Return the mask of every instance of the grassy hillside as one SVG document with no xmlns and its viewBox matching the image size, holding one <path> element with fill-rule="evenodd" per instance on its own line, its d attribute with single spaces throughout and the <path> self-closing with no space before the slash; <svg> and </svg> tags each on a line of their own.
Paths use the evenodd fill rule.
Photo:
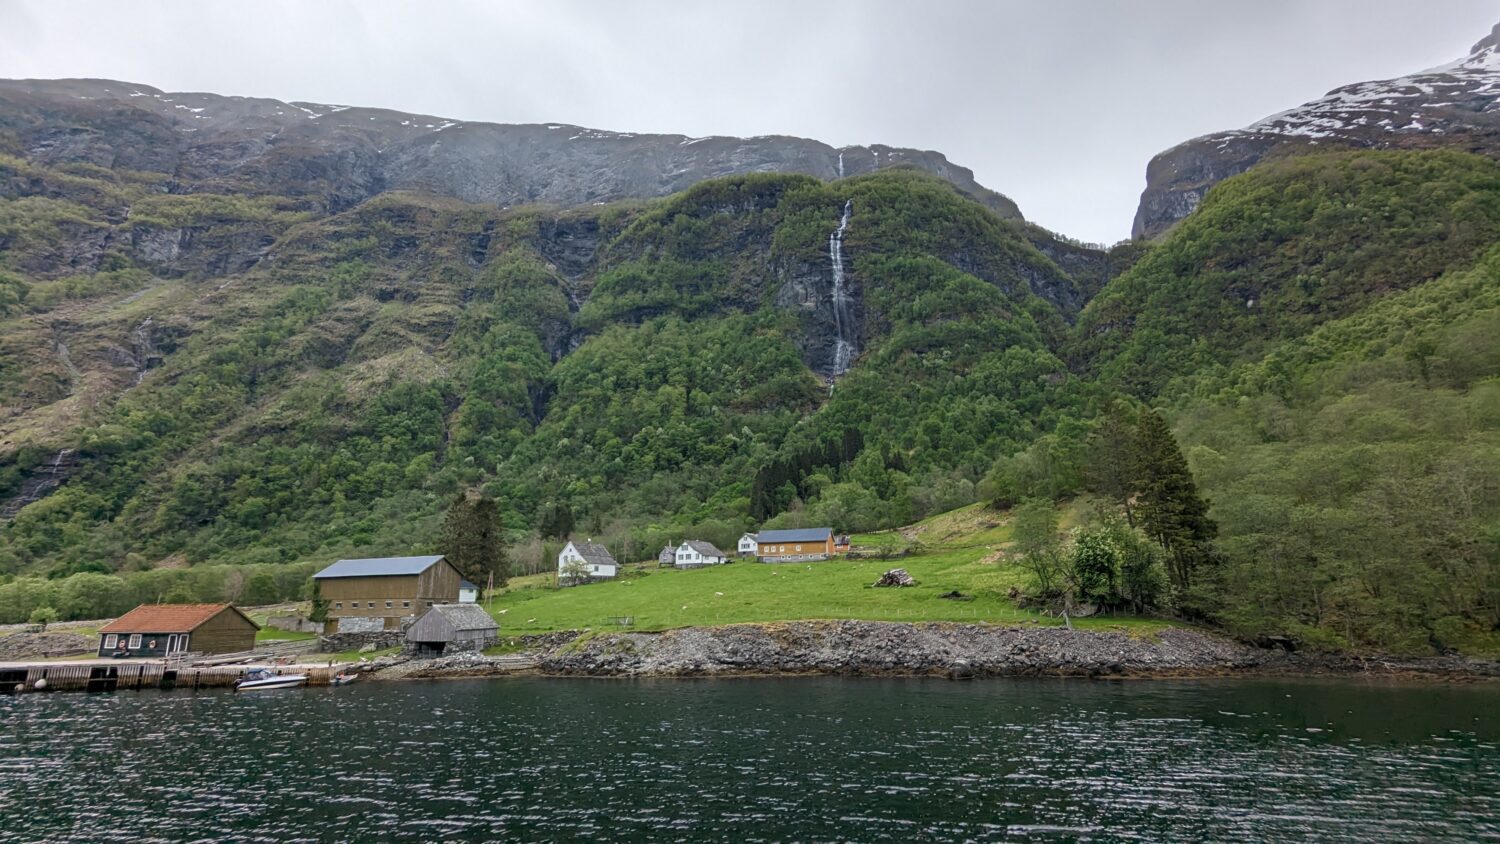
<svg viewBox="0 0 1500 844">
<path fill-rule="evenodd" d="M 945 514 L 903 530 L 857 536 L 855 551 L 869 553 L 877 549 L 910 550 L 911 554 L 886 560 L 841 559 L 812 563 L 762 564 L 751 561 L 694 570 L 659 569 L 653 565 L 632 569 L 615 581 L 559 589 L 552 586 L 550 574 L 521 579 L 486 606 L 509 635 L 563 630 L 615 628 L 619 617 L 632 617 L 634 629 L 655 630 L 677 627 L 809 619 L 841 619 L 1061 624 L 1058 618 L 1018 608 L 1007 595 L 1012 588 L 1028 589 L 1031 579 L 1006 553 L 1011 536 L 1000 514 L 975 506 Z M 1080 628 L 1121 627 L 1145 632 L 1163 627 L 1167 622 L 1126 616 L 1102 616 L 1074 621 Z M 897 567 L 906 568 L 918 582 L 915 587 L 895 588 L 871 586 L 884 572 Z M 956 590 L 973 600 L 952 600 L 939 597 Z"/>
</svg>

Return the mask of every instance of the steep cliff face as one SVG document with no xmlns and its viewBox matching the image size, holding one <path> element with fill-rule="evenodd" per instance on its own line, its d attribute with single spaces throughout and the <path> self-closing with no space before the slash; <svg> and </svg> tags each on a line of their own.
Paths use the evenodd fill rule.
<svg viewBox="0 0 1500 844">
<path fill-rule="evenodd" d="M 1449 64 L 1394 79 L 1358 83 L 1338 88 L 1321 98 L 1267 118 L 1249 127 L 1195 138 L 1157 155 L 1148 165 L 1146 186 L 1134 221 L 1133 237 L 1154 237 L 1192 212 L 1212 185 L 1248 169 L 1269 155 L 1334 147 L 1419 149 L 1443 147 L 1494 155 L 1500 153 L 1500 24 L 1473 47 L 1469 55 Z"/>
<path fill-rule="evenodd" d="M 611 132 L 558 123 L 522 125 L 469 122 L 369 108 L 192 93 L 169 93 L 147 86 L 108 80 L 4 80 L 0 82 L 0 150 L 47 165 L 83 164 L 172 175 L 171 192 L 240 190 L 318 198 L 331 210 L 341 210 L 388 189 L 420 190 L 472 202 L 505 206 L 533 203 L 569 206 L 672 194 L 707 179 L 754 172 L 804 173 L 824 180 L 859 175 L 894 166 L 913 166 L 940 176 L 1004 217 L 1021 218 L 1016 203 L 976 182 L 971 170 L 949 162 L 942 153 L 877 145 L 835 148 L 814 140 L 786 136 L 689 138 L 685 136 Z"/>
</svg>

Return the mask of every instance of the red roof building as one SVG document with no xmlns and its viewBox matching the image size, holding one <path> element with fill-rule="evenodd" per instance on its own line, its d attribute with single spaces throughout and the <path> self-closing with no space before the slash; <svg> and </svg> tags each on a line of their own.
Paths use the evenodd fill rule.
<svg viewBox="0 0 1500 844">
<path fill-rule="evenodd" d="M 166 604 L 142 605 L 100 628 L 99 656 L 104 657 L 156 657 L 191 652 L 206 654 L 230 653 L 253 650 L 259 625 L 230 603 L 212 604 Z"/>
</svg>

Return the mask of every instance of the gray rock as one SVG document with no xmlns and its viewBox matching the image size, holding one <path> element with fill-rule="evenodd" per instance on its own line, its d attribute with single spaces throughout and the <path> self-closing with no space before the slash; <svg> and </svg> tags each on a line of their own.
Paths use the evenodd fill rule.
<svg viewBox="0 0 1500 844">
<path fill-rule="evenodd" d="M 949 162 L 941 153 L 879 145 L 837 148 L 813 140 L 784 136 L 690 138 L 682 135 L 643 135 L 597 130 L 566 124 L 498 124 L 462 121 L 370 108 L 193 93 L 168 93 L 149 86 L 110 80 L 0 80 L 0 114 L 29 157 L 47 164 L 84 163 L 173 174 L 178 192 L 214 187 L 320 197 L 331 210 L 342 210 L 385 190 L 417 190 L 503 206 L 536 203 L 570 206 L 669 195 L 706 179 L 756 172 L 804 173 L 824 180 L 857 175 L 892 166 L 911 165 L 937 175 L 1005 217 L 1021 217 L 1013 201 L 975 182 L 972 171 Z"/>
</svg>

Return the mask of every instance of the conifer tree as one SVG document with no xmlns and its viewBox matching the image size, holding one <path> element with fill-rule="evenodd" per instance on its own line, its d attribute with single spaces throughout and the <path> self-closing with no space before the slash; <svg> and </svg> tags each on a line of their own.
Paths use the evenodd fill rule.
<svg viewBox="0 0 1500 844">
<path fill-rule="evenodd" d="M 1154 410 L 1148 409 L 1141 414 L 1137 432 L 1136 445 L 1139 458 L 1139 491 L 1137 514 L 1144 531 L 1165 550 L 1168 573 L 1179 596 L 1185 595 L 1191 587 L 1193 573 L 1209 555 L 1208 545 L 1217 535 L 1217 526 L 1207 515 L 1208 503 L 1199 495 L 1185 459 L 1166 421 Z"/>
<path fill-rule="evenodd" d="M 574 517 L 571 510 L 566 503 L 554 502 L 545 508 L 539 521 L 539 530 L 544 537 L 560 539 L 565 539 L 573 532 L 575 524 Z"/>
<path fill-rule="evenodd" d="M 465 578 L 476 584 L 484 584 L 493 573 L 496 586 L 502 586 L 508 581 L 509 567 L 503 548 L 498 504 L 486 495 L 473 500 L 465 493 L 458 493 L 442 523 L 440 535 L 443 553 Z"/>
<path fill-rule="evenodd" d="M 1128 524 L 1133 528 L 1136 523 L 1131 501 L 1135 493 L 1140 475 L 1140 457 L 1137 446 L 1137 433 L 1119 402 L 1111 401 L 1106 408 L 1098 425 L 1089 437 L 1087 471 L 1089 481 L 1094 491 L 1122 505 Z"/>
</svg>

